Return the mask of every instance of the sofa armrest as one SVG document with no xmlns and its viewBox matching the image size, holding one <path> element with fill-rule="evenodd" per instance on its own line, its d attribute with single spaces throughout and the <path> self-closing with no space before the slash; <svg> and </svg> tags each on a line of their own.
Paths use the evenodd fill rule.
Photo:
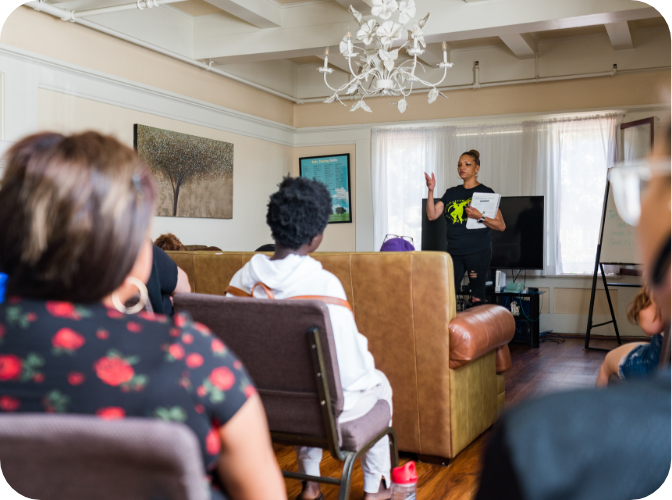
<svg viewBox="0 0 672 500">
<path fill-rule="evenodd" d="M 496 305 L 484 305 L 474 307 L 459 313 L 449 324 L 449 337 L 449 365 L 451 369 L 459 368 L 493 350 L 497 350 L 497 373 L 501 373 L 510 367 L 511 362 L 508 345 L 515 333 L 515 321 L 512 315 L 506 308 Z"/>
</svg>

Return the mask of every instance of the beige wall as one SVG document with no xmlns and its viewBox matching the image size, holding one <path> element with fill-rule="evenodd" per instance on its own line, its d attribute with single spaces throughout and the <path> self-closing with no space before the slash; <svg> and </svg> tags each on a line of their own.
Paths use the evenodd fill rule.
<svg viewBox="0 0 672 500">
<path fill-rule="evenodd" d="M 352 252 L 356 251 L 356 228 L 357 218 L 356 195 L 356 146 L 353 144 L 349 145 L 305 147 L 294 148 L 294 160 L 290 172 L 292 176 L 299 176 L 299 158 L 305 157 L 338 154 L 350 154 L 350 170 L 351 208 L 353 215 L 353 222 L 349 223 L 329 224 L 324 234 L 324 240 L 318 251 Z"/>
<path fill-rule="evenodd" d="M 591 289 L 563 288 L 554 288 L 554 313 L 559 314 L 588 315 L 591 293 Z M 595 315 L 609 315 L 610 311 L 605 290 L 598 290 L 595 297 L 594 312 Z M 610 289 L 610 295 L 615 315 L 619 314 L 618 300 L 619 294 L 617 289 Z"/>
<path fill-rule="evenodd" d="M 372 123 L 386 123 L 460 118 L 495 115 L 554 112 L 622 106 L 656 104 L 661 102 L 661 88 L 669 88 L 671 72 L 667 70 L 657 72 L 622 74 L 612 77 L 605 77 L 462 90 L 446 92 L 447 99 L 440 98 L 433 104 L 427 104 L 427 93 L 415 94 L 407 98 L 408 108 L 402 115 L 392 103 L 397 102 L 399 98 L 378 98 L 366 100 L 373 112 L 369 113 L 361 111 L 350 112 L 350 106 L 345 107 L 338 104 L 310 103 L 296 104 L 295 127 L 312 127 Z"/>
<path fill-rule="evenodd" d="M 217 246 L 225 250 L 252 251 L 263 244 L 273 242 L 265 220 L 267 198 L 276 190 L 282 177 L 288 173 L 295 177 L 299 174 L 298 159 L 304 156 L 351 153 L 351 183 L 356 176 L 355 145 L 296 148 L 174 120 L 78 97 L 42 89 L 38 93 L 38 127 L 42 130 L 55 130 L 65 134 L 91 129 L 113 135 L 129 146 L 133 147 L 133 127 L 135 123 L 233 143 L 234 155 L 233 220 L 161 217 L 155 218 L 152 234 L 153 239 L 164 232 L 173 232 L 186 244 L 204 244 Z M 351 224 L 331 224 L 327 228 L 320 251 L 354 251 L 356 216 L 354 184 L 352 198 L 355 222 Z"/>
<path fill-rule="evenodd" d="M 78 25 L 65 22 L 48 14 L 40 13 L 26 7 L 20 7 L 11 14 L 3 26 L 0 38 L 1 43 L 133 81 L 288 125 L 293 125 L 294 103 L 290 101 L 146 49 Z"/>
<path fill-rule="evenodd" d="M 68 133 L 92 129 L 113 135 L 129 146 L 133 147 L 133 125 L 137 123 L 179 132 L 234 143 L 234 173 L 233 220 L 155 217 L 152 233 L 153 238 L 165 232 L 173 232 L 186 244 L 204 244 L 217 246 L 225 250 L 251 251 L 263 244 L 271 242 L 270 231 L 265 222 L 266 204 L 269 195 L 275 190 L 283 175 L 290 171 L 293 158 L 293 148 L 244 136 L 204 127 L 86 99 L 41 89 L 38 93 L 39 109 L 39 128 Z"/>
</svg>

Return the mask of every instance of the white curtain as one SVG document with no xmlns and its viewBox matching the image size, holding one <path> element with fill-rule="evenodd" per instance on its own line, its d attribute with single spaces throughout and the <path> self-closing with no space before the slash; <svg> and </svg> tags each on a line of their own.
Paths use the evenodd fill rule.
<svg viewBox="0 0 672 500">
<path fill-rule="evenodd" d="M 600 227 L 607 170 L 613 164 L 617 154 L 618 130 L 623 117 L 621 113 L 571 119 L 524 123 L 525 134 L 537 147 L 535 154 L 537 165 L 548 173 L 548 183 L 546 191 L 547 223 L 547 260 L 546 273 L 551 274 L 589 274 L 593 272 Z"/>
<path fill-rule="evenodd" d="M 379 249 L 387 233 L 413 237 L 416 250 L 421 248 L 422 199 L 428 195 L 423 172 L 436 175 L 437 185 L 434 194 L 438 200 L 447 188 L 461 183 L 457 173 L 457 162 L 463 152 L 475 149 L 479 151 L 481 162 L 479 181 L 504 196 L 545 196 L 547 241 L 544 274 L 558 274 L 572 272 L 592 272 L 607 168 L 611 165 L 616 153 L 617 130 L 623 114 L 612 114 L 578 119 L 455 127 L 388 129 L 372 129 L 372 176 L 374 219 L 374 246 Z"/>
<path fill-rule="evenodd" d="M 478 181 L 504 196 L 518 195 L 529 189 L 526 169 L 523 165 L 523 131 L 522 124 L 500 124 L 496 125 L 481 125 L 457 128 L 449 139 L 449 161 L 443 165 L 448 182 L 437 196 L 441 196 L 446 189 L 462 183 L 457 173 L 457 165 L 460 155 L 465 152 L 474 149 L 480 153 L 481 166 L 478 176 Z"/>
<path fill-rule="evenodd" d="M 444 171 L 438 167 L 446 162 L 446 137 L 452 133 L 452 128 L 415 128 L 411 129 L 373 129 L 372 134 L 373 153 L 372 178 L 374 217 L 374 249 L 380 249 L 386 235 L 412 236 L 415 249 L 420 250 L 421 237 L 422 207 L 421 201 L 428 194 L 423 173 L 435 174 L 438 186 L 445 186 Z"/>
</svg>

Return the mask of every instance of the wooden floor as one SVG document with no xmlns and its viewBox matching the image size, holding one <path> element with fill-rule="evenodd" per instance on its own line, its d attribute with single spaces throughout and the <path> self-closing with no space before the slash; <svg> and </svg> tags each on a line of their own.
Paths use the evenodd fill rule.
<svg viewBox="0 0 672 500">
<path fill-rule="evenodd" d="M 543 342 L 538 349 L 517 345 L 511 345 L 512 368 L 505 373 L 506 387 L 506 408 L 514 405 L 525 399 L 557 391 L 593 386 L 605 353 L 583 350 L 584 340 L 579 338 L 566 338 L 564 343 Z M 477 489 L 480 468 L 479 461 L 489 432 L 486 432 L 458 455 L 448 467 L 417 463 L 419 479 L 417 500 L 450 499 L 465 500 L 473 496 Z M 297 471 L 297 465 L 293 448 L 275 445 L 276 456 L 282 469 Z M 325 451 L 321 467 L 321 474 L 339 478 L 343 464 L 333 459 L 329 453 Z M 358 463 L 354 471 L 350 498 L 360 500 L 363 495 L 363 479 L 361 469 Z M 294 499 L 300 493 L 301 485 L 298 481 L 285 479 L 289 499 Z M 338 486 L 321 485 L 326 500 L 336 500 L 338 496 Z M 591 341 L 591 347 L 614 348 L 617 344 L 613 341 Z M 401 463 L 405 463 L 410 457 L 401 455 Z"/>
</svg>

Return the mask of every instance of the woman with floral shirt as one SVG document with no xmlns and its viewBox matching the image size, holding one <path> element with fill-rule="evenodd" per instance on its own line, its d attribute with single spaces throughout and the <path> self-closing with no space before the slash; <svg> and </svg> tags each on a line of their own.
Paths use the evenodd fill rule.
<svg viewBox="0 0 672 500">
<path fill-rule="evenodd" d="M 67 137 L 52 133 L 36 134 L 15 144 L 8 153 L 6 172 L 0 190 L 0 266 L 8 275 L 6 299 L 0 306 L 0 412 L 33 412 L 90 414 L 102 419 L 145 417 L 185 423 L 198 437 L 206 470 L 213 483 L 213 498 L 220 497 L 220 487 L 232 498 L 286 498 L 284 483 L 274 456 L 262 404 L 241 362 L 206 327 L 179 313 L 173 318 L 145 313 L 131 315 L 124 304 L 141 290 L 141 300 L 147 299 L 144 285 L 152 268 L 152 245 L 148 234 L 156 196 L 151 174 L 133 151 L 111 138 L 91 132 Z"/>
</svg>

